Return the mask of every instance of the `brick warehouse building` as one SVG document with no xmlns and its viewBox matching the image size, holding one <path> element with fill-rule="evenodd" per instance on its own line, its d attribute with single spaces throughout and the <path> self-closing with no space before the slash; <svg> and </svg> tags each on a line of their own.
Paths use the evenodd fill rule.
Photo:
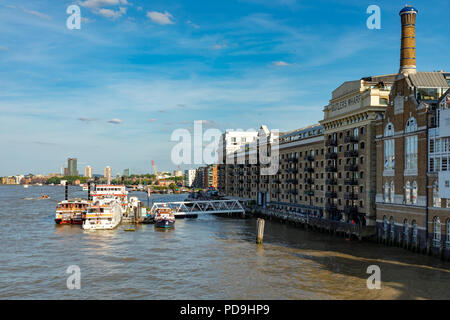
<svg viewBox="0 0 450 320">
<path fill-rule="evenodd" d="M 318 124 L 284 133 L 277 136 L 263 125 L 254 140 L 235 151 L 226 154 L 224 165 L 219 165 L 219 190 L 221 194 L 247 200 L 254 200 L 260 208 L 313 217 L 323 222 L 358 225 L 366 236 L 376 236 L 381 241 L 408 247 L 425 249 L 450 255 L 450 140 L 450 74 L 443 72 L 417 72 L 415 58 L 415 21 L 417 10 L 407 5 L 400 12 L 402 28 L 400 71 L 396 74 L 366 77 L 359 80 L 346 82 L 333 91 L 330 102 L 324 109 L 324 119 Z M 264 166 L 259 159 L 261 139 L 269 141 L 267 150 L 275 141 L 279 146 L 279 155 L 273 159 L 278 162 L 279 170 L 275 175 L 261 175 Z"/>
</svg>

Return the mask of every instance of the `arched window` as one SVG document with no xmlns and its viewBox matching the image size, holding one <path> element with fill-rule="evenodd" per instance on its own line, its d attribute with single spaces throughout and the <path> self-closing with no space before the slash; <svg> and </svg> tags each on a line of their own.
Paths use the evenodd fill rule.
<svg viewBox="0 0 450 320">
<path fill-rule="evenodd" d="M 412 117 L 407 121 L 405 131 L 406 133 L 413 132 L 417 131 L 417 122 L 415 118 L 413 117 Z"/>
<path fill-rule="evenodd" d="M 409 240 L 409 227 L 408 220 L 406 219 L 404 220 L 403 229 L 403 233 L 405 242 L 408 242 Z"/>
<path fill-rule="evenodd" d="M 395 190 L 394 181 L 391 182 L 390 193 L 390 201 L 391 203 L 395 203 Z"/>
<path fill-rule="evenodd" d="M 435 217 L 433 221 L 433 246 L 438 247 L 440 247 L 441 237 L 441 223 L 439 218 L 437 217 Z"/>
<path fill-rule="evenodd" d="M 417 204 L 417 184 L 415 180 L 412 184 L 411 197 L 411 203 L 413 204 Z"/>
<path fill-rule="evenodd" d="M 391 217 L 390 220 L 390 235 L 391 239 L 393 239 L 395 234 L 395 222 L 393 217 Z"/>
<path fill-rule="evenodd" d="M 446 247 L 450 247 L 450 219 L 448 219 L 446 225 L 446 232 L 447 236 L 446 239 Z"/>
<path fill-rule="evenodd" d="M 386 203 L 390 202 L 390 195 L 389 184 L 386 182 L 384 186 L 384 200 Z"/>
<path fill-rule="evenodd" d="M 388 123 L 385 128 L 384 135 L 386 137 L 393 136 L 394 134 L 394 127 L 392 123 Z"/>
<path fill-rule="evenodd" d="M 386 216 L 384 216 L 383 219 L 383 235 L 385 239 L 387 237 L 388 227 L 388 220 Z"/>
<path fill-rule="evenodd" d="M 438 187 L 437 182 L 434 182 L 433 187 L 433 207 L 441 207 L 441 198 L 439 196 Z"/>
<path fill-rule="evenodd" d="M 412 240 L 413 244 L 416 244 L 417 242 L 418 231 L 417 224 L 415 220 L 413 220 L 412 223 Z"/>
<path fill-rule="evenodd" d="M 405 144 L 406 142 L 405 151 L 405 168 L 408 169 L 417 169 L 417 163 L 418 141 L 418 136 L 416 135 L 412 135 L 414 136 L 409 136 L 405 138 Z"/>
<path fill-rule="evenodd" d="M 411 202 L 411 185 L 409 181 L 406 182 L 405 191 L 405 202 L 406 204 L 410 204 Z"/>
</svg>

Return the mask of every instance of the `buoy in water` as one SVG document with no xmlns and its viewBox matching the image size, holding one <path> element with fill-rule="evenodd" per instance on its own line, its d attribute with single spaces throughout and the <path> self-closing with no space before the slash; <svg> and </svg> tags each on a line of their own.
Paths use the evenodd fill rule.
<svg viewBox="0 0 450 320">
<path fill-rule="evenodd" d="M 136 230 L 134 229 L 126 229 L 123 231 L 128 232 L 133 232 Z"/>
</svg>

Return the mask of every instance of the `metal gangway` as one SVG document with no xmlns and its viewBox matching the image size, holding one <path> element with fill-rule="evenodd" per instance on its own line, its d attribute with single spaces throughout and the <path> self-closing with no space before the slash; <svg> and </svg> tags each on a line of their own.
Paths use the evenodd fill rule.
<svg viewBox="0 0 450 320">
<path fill-rule="evenodd" d="M 150 211 L 152 215 L 157 209 L 162 208 L 171 208 L 176 218 L 177 217 L 184 217 L 182 216 L 191 217 L 196 216 L 202 214 L 231 214 L 236 213 L 245 214 L 245 210 L 241 204 L 238 200 L 212 200 L 208 201 L 193 201 L 171 202 L 157 202 L 153 203 Z"/>
</svg>

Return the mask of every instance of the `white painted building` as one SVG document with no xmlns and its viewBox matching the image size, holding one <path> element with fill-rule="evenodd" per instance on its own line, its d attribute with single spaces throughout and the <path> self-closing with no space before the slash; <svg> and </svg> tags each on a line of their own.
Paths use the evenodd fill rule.
<svg viewBox="0 0 450 320">
<path fill-rule="evenodd" d="M 191 187 L 195 179 L 196 174 L 196 170 L 195 169 L 191 169 L 189 170 L 185 170 L 184 175 L 184 185 L 187 187 Z"/>
</svg>

